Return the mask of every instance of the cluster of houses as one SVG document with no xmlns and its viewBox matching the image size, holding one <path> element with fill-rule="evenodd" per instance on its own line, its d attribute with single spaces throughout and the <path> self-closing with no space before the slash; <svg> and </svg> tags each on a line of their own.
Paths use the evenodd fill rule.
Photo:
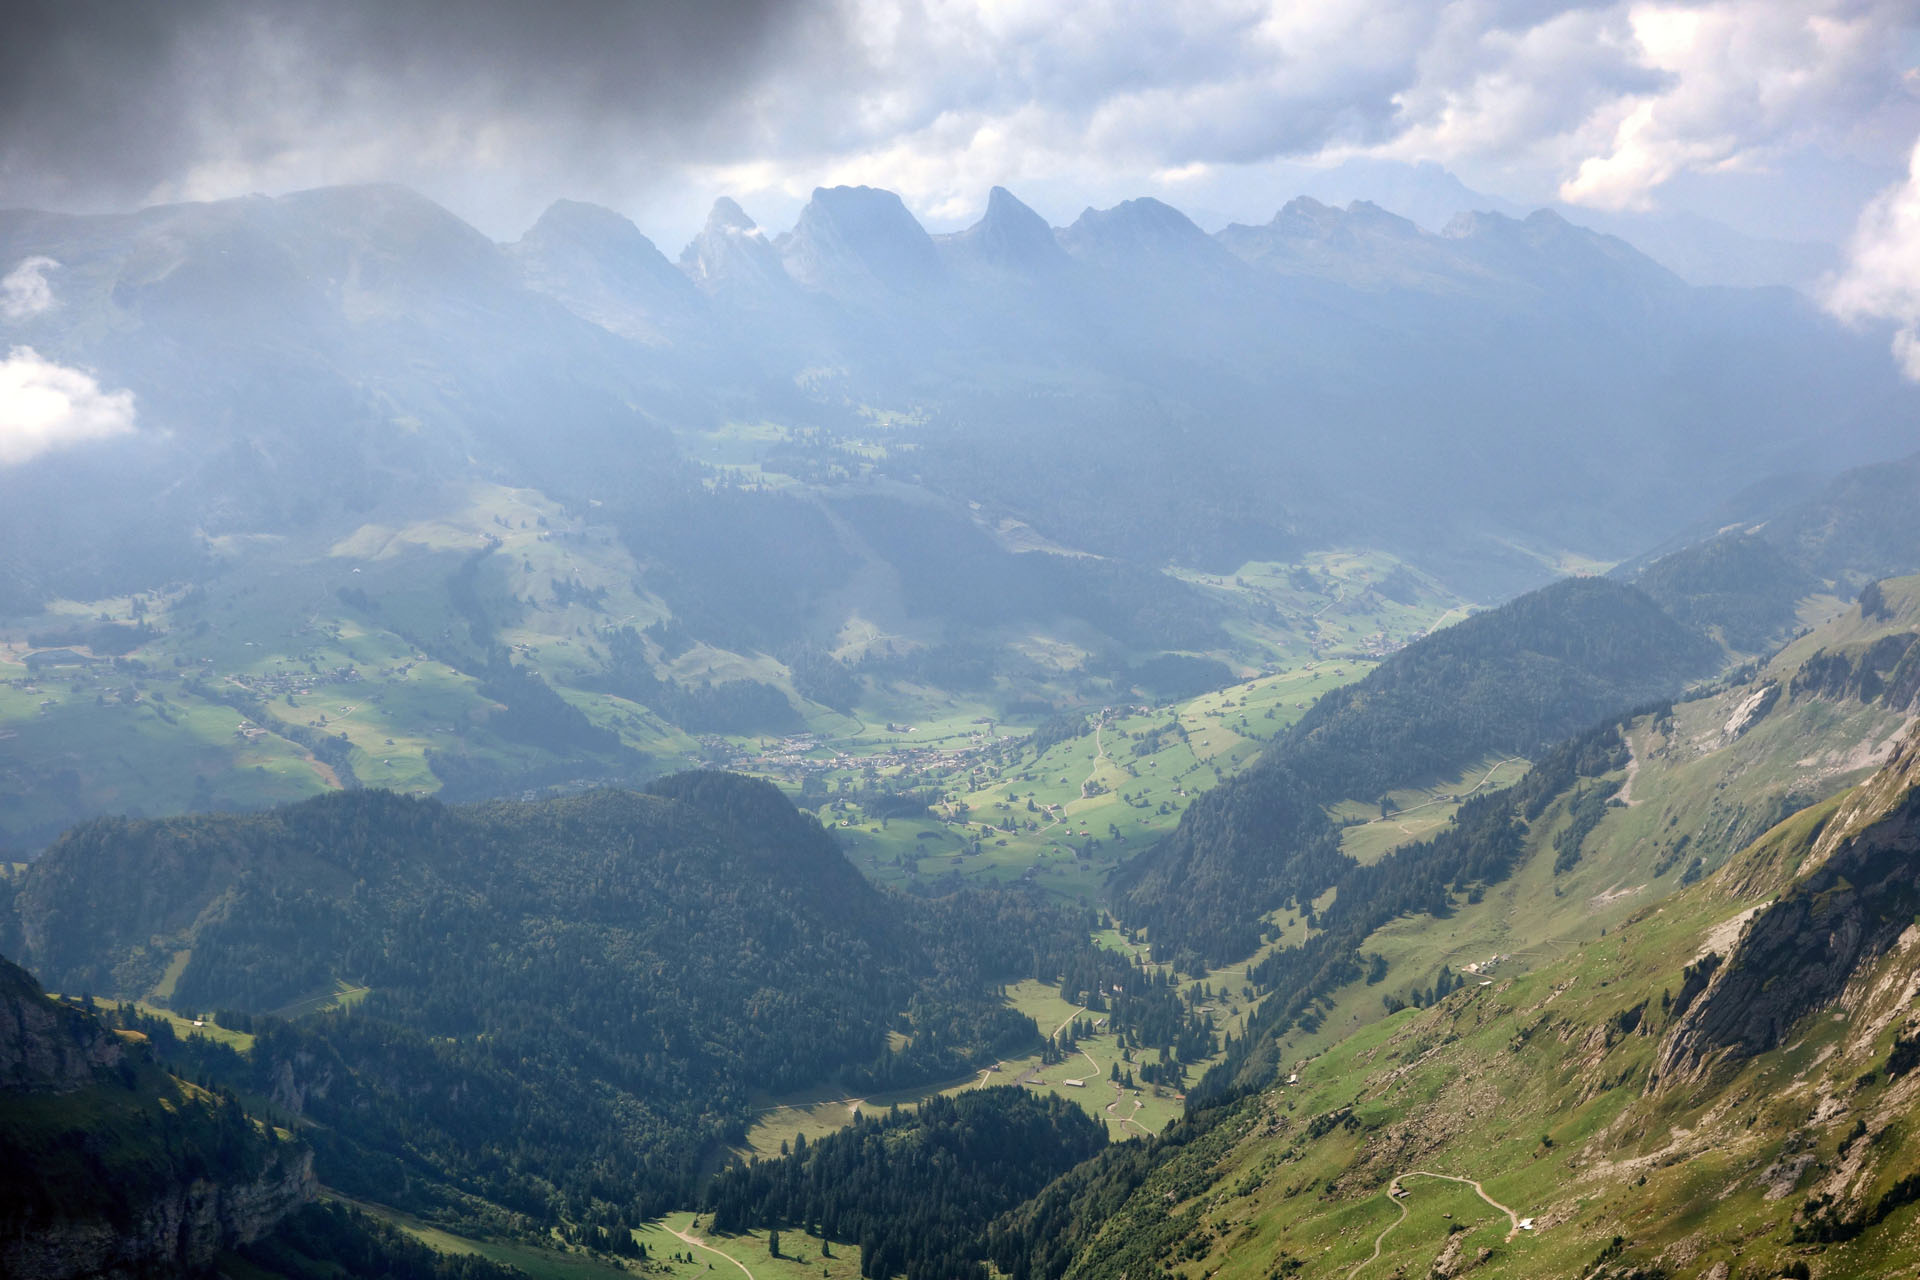
<svg viewBox="0 0 1920 1280">
<path fill-rule="evenodd" d="M 286 694 L 308 695 L 317 687 L 358 682 L 362 679 L 361 673 L 353 665 L 345 665 L 318 672 L 302 670 L 256 674 L 237 673 L 227 676 L 228 680 L 251 693 L 267 696 L 278 696 Z"/>
<path fill-rule="evenodd" d="M 825 741 L 815 733 L 793 734 L 757 750 L 723 737 L 709 736 L 700 739 L 704 757 L 713 764 L 755 772 L 780 774 L 797 781 L 805 776 L 867 771 L 950 769 L 967 765 L 974 751 L 988 740 L 983 734 L 969 734 L 964 747 L 946 747 L 896 744 L 868 754 L 855 755 L 843 749 L 826 750 Z M 911 734 L 913 727 L 887 725 L 888 729 Z"/>
</svg>

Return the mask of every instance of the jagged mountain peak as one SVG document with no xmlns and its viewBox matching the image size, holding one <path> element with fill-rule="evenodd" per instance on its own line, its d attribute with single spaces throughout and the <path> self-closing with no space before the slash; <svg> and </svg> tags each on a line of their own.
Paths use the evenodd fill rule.
<svg viewBox="0 0 1920 1280">
<path fill-rule="evenodd" d="M 749 233 L 758 233 L 757 224 L 732 197 L 722 195 L 716 199 L 710 211 L 706 226 L 707 230 L 728 229 Z"/>
<path fill-rule="evenodd" d="M 1037 239 L 1042 231 L 1049 243 L 1053 242 L 1052 229 L 1040 215 L 1003 186 L 996 185 L 990 189 L 986 209 L 981 219 L 971 229 L 980 229 L 1002 234 L 1021 234 Z"/>
<path fill-rule="evenodd" d="M 1440 232 L 1440 239 L 1450 241 L 1461 256 L 1483 273 L 1529 281 L 1533 287 L 1591 297 L 1665 297 L 1687 287 L 1681 279 L 1620 238 L 1575 225 L 1549 209 L 1535 209 L 1522 220 L 1483 210 L 1459 215 Z"/>
<path fill-rule="evenodd" d="M 248 200 L 222 202 L 213 206 L 182 206 L 183 210 L 206 208 L 237 213 L 241 220 L 261 225 L 273 223 L 298 237 L 351 242 L 398 262 L 473 270 L 494 269 L 498 247 L 488 237 L 443 206 L 403 184 L 383 183 L 321 188 L 292 193 L 264 203 Z"/>
<path fill-rule="evenodd" d="M 1338 224 L 1342 217 L 1341 210 L 1336 206 L 1327 204 L 1310 196 L 1300 195 L 1287 202 L 1274 216 L 1267 225 L 1282 229 L 1307 229 L 1322 230 Z"/>
<path fill-rule="evenodd" d="M 653 247 L 651 242 L 627 217 L 612 209 L 597 204 L 562 198 L 550 204 L 523 237 L 521 242 L 565 236 L 583 240 L 590 239 L 629 245 L 640 243 Z"/>
<path fill-rule="evenodd" d="M 1401 216 L 1369 200 L 1355 200 L 1348 205 L 1345 211 L 1349 219 L 1355 223 L 1401 235 L 1412 237 L 1423 234 L 1421 228 L 1411 220 Z"/>
<path fill-rule="evenodd" d="M 1342 208 L 1303 194 L 1284 205 L 1269 222 L 1258 226 L 1234 224 L 1217 233 L 1217 241 L 1240 259 L 1286 275 L 1324 278 L 1359 288 L 1397 287 L 1449 292 L 1458 290 L 1463 265 L 1458 247 L 1370 201 L 1356 200 Z"/>
<path fill-rule="evenodd" d="M 569 200 L 559 200 L 550 205 L 521 239 L 508 247 L 510 253 L 522 258 L 571 254 L 591 257 L 603 270 L 640 271 L 664 283 L 672 279 L 682 286 L 686 283 L 660 249 L 626 216 L 604 206 Z"/>
<path fill-rule="evenodd" d="M 933 283 L 940 270 L 934 242 L 896 193 L 879 188 L 842 186 L 816 189 L 791 233 L 780 241 L 780 249 L 789 274 L 803 285 L 831 293 L 868 292 L 876 286 L 892 291 L 915 291 Z"/>
<path fill-rule="evenodd" d="M 1033 214 L 1032 210 L 1015 196 L 1008 188 L 997 184 L 990 188 L 986 216 L 990 218 L 996 215 L 1005 215 L 1009 213 L 1022 213 Z"/>
<path fill-rule="evenodd" d="M 695 287 L 626 216 L 603 206 L 562 199 L 549 207 L 521 240 L 507 247 L 528 287 L 556 298 L 576 314 L 620 335 L 649 343 L 664 340 L 665 324 L 688 313 L 699 301 Z"/>
<path fill-rule="evenodd" d="M 1150 261 L 1182 260 L 1195 266 L 1216 268 L 1234 264 L 1233 256 L 1180 211 L 1153 197 L 1140 197 L 1103 210 L 1086 209 L 1073 224 L 1060 233 L 1060 242 L 1071 255 L 1105 265 L 1138 264 Z"/>
<path fill-rule="evenodd" d="M 1067 231 L 1080 236 L 1103 234 L 1109 236 L 1128 235 L 1139 238 L 1151 237 L 1171 241 L 1203 239 L 1206 234 L 1179 210 L 1153 197 L 1140 197 L 1122 202 L 1105 210 L 1086 209 Z"/>
<path fill-rule="evenodd" d="M 1510 265 L 1528 259 L 1567 275 L 1624 277 L 1644 287 L 1667 289 L 1684 287 L 1682 280 L 1622 239 L 1575 225 L 1549 209 L 1537 209 L 1522 220 L 1487 211 L 1460 213 L 1440 233 L 1492 265 Z"/>
<path fill-rule="evenodd" d="M 1366 200 L 1353 200 L 1343 209 L 1303 195 L 1295 198 L 1281 208 L 1267 226 L 1284 235 L 1295 237 L 1323 238 L 1342 232 L 1362 231 L 1416 240 L 1424 234 L 1415 223 Z"/>
<path fill-rule="evenodd" d="M 394 221 L 460 227 L 472 235 L 480 234 L 445 207 L 417 190 L 400 183 L 381 183 L 348 184 L 311 188 L 272 198 L 248 197 L 216 202 L 217 206 L 247 208 L 274 207 L 322 210 L 332 213 L 349 212 L 365 217 L 383 217 Z"/>
<path fill-rule="evenodd" d="M 1054 232 L 1044 218 L 1002 186 L 992 187 L 982 219 L 963 231 L 938 239 L 943 250 L 951 257 L 972 266 L 1012 270 L 1042 270 L 1060 266 L 1068 260 Z"/>
<path fill-rule="evenodd" d="M 701 287 L 709 291 L 766 291 L 787 288 L 791 283 L 774 246 L 750 216 L 731 197 L 717 197 L 702 231 L 684 248 L 679 267 Z"/>
</svg>

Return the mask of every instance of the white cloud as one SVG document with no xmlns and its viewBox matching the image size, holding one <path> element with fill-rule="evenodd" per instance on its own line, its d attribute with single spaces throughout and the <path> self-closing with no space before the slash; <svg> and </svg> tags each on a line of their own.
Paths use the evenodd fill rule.
<svg viewBox="0 0 1920 1280">
<path fill-rule="evenodd" d="M 371 179 L 410 182 L 502 238 L 517 236 L 555 195 L 607 202 L 674 240 L 698 226 L 716 187 L 760 207 L 788 208 L 818 182 L 864 182 L 897 190 L 916 212 L 939 223 L 966 216 L 998 182 L 1069 209 L 1158 189 L 1271 213 L 1279 167 L 1359 157 L 1437 161 L 1514 199 L 1625 207 L 1745 198 L 1807 213 L 1820 235 L 1837 236 L 1861 195 L 1884 182 L 1920 130 L 1920 0 L 823 0 L 811 5 L 589 5 L 594 21 L 549 22 L 513 3 L 382 5 L 373 0 L 249 9 L 245 20 L 203 1 L 139 9 L 168 56 L 148 57 L 144 40 L 117 40 L 141 56 L 72 85 L 52 78 L 17 95 L 39 108 L 22 121 L 17 164 L 0 129 L 0 163 L 13 201 L 67 203 L 69 158 L 92 155 L 97 189 L 160 200 L 204 199 Z M 118 86 L 105 112 L 62 107 L 82 84 Z M 21 72 L 47 76 L 63 62 L 22 53 Z"/>
<path fill-rule="evenodd" d="M 1911 123 L 1913 100 L 1901 62 L 1902 33 L 1912 34 L 1916 14 L 1908 0 L 1832 0 L 1787 4 L 1774 0 L 1721 0 L 1704 4 L 1634 4 L 1624 10 L 1640 65 L 1662 77 L 1659 88 L 1602 103 L 1590 123 L 1611 133 L 1560 186 L 1560 197 L 1572 203 L 1615 209 L 1648 206 L 1655 192 L 1680 172 L 1765 167 L 1784 150 L 1798 146 L 1857 147 L 1880 127 L 1903 118 Z"/>
<path fill-rule="evenodd" d="M 136 420 L 134 397 L 130 391 L 103 391 L 92 374 L 47 360 L 30 347 L 15 346 L 0 364 L 0 467 L 21 464 L 52 451 L 85 442 L 132 433 Z"/>
<path fill-rule="evenodd" d="M 864 182 L 897 190 L 916 211 L 941 223 L 979 204 L 988 185 L 1079 190 L 1089 199 L 1156 189 L 1262 189 L 1273 164 L 1362 157 L 1436 161 L 1490 177 L 1519 198 L 1622 208 L 1655 205 L 1682 175 L 1780 172 L 1772 190 L 1796 203 L 1794 156 L 1815 153 L 1886 173 L 1920 130 L 1920 87 L 1911 65 L 1920 40 L 1920 7 L 1911 0 L 1399 0 L 1071 0 L 843 0 L 855 38 L 850 63 L 775 67 L 762 95 L 773 108 L 731 163 L 768 174 L 766 189 L 791 197 L 819 182 Z"/>
<path fill-rule="evenodd" d="M 1874 319 L 1890 321 L 1899 326 L 1893 341 L 1893 354 L 1908 377 L 1920 382 L 1920 144 L 1915 144 L 1906 181 L 1884 190 L 1864 211 L 1849 250 L 1848 266 L 1829 284 L 1825 300 L 1831 312 L 1852 323 Z"/>
<path fill-rule="evenodd" d="M 51 308 L 56 303 L 45 273 L 59 266 L 55 259 L 37 254 L 23 260 L 0 281 L 0 316 L 16 321 L 32 317 Z"/>
</svg>

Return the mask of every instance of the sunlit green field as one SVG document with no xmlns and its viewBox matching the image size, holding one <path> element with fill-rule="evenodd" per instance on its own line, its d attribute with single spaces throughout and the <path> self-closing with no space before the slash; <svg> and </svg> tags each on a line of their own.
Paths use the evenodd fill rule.
<svg viewBox="0 0 1920 1280">
<path fill-rule="evenodd" d="M 1370 864 L 1399 846 L 1431 837 L 1450 823 L 1461 803 L 1475 795 L 1508 787 L 1525 775 L 1530 763 L 1522 757 L 1489 757 L 1471 764 L 1454 777 L 1425 785 L 1400 788 L 1387 793 L 1391 805 L 1384 813 L 1380 807 L 1349 801 L 1335 806 L 1330 815 L 1337 821 L 1351 823 L 1342 832 L 1341 850 L 1360 862 Z"/>
<path fill-rule="evenodd" d="M 777 741 L 757 735 L 693 738 L 643 707 L 594 687 L 608 661 L 605 633 L 670 617 L 613 529 L 532 491 L 478 483 L 427 519 L 376 513 L 349 534 L 312 544 L 280 537 L 221 537 L 209 545 L 227 564 L 203 585 L 159 584 L 144 592 L 91 601 L 54 600 L 38 616 L 0 619 L 0 847 L 31 852 L 78 819 L 101 812 L 154 816 L 194 810 L 259 808 L 355 783 L 427 795 L 442 788 L 432 758 L 464 759 L 498 776 L 602 777 L 612 765 L 506 739 L 474 672 L 485 657 L 467 610 L 484 610 L 488 637 L 631 752 L 615 769 L 626 780 L 710 762 L 767 774 L 795 788 L 808 771 L 833 784 L 865 775 L 870 763 L 835 771 L 835 754 L 872 762 L 904 744 L 955 755 L 932 779 L 950 798 L 936 821 L 880 824 L 840 811 L 832 818 L 853 857 L 876 878 L 1037 879 L 1062 896 L 1090 899 L 1108 870 L 1174 825 L 1192 795 L 1236 771 L 1326 689 L 1361 676 L 1379 656 L 1466 610 L 1467 604 L 1381 552 L 1318 552 L 1299 565 L 1250 564 L 1234 575 L 1178 574 L 1226 606 L 1226 642 L 1201 657 L 1225 663 L 1244 683 L 1195 701 L 1143 711 L 1140 693 L 1084 673 L 1091 652 L 1070 635 L 1032 626 L 985 632 L 974 641 L 1019 657 L 1020 673 L 968 691 L 862 675 L 859 703 L 846 713 L 804 701 L 775 657 L 697 643 L 659 657 L 659 676 L 687 683 L 757 680 L 784 692 L 814 735 L 799 770 L 773 764 Z M 706 465 L 744 473 L 807 432 L 777 423 L 732 424 L 687 443 Z M 1084 708 L 1100 732 L 1016 765 L 1003 745 L 1035 727 L 1041 706 Z M 889 635 L 853 601 L 834 650 L 852 660 L 877 645 L 938 643 L 938 632 Z M 867 430 L 832 442 L 832 458 L 878 457 L 897 445 L 899 421 L 876 414 Z M 86 637 L 98 625 L 146 628 L 125 654 L 92 652 Z M 1011 547 L 1047 545 L 1024 525 L 995 533 Z M 1142 745 L 1157 723 L 1178 723 L 1177 740 Z M 459 589 L 455 580 L 478 555 L 481 568 Z"/>
<path fill-rule="evenodd" d="M 1064 897 L 1091 902 L 1112 869 L 1171 830 L 1195 797 L 1246 767 L 1268 740 L 1292 724 L 1321 692 L 1362 677 L 1372 664 L 1351 660 L 1265 676 L 1173 706 L 1148 708 L 1135 703 L 1091 710 L 1088 733 L 1035 755 L 1009 733 L 994 763 L 968 763 L 912 779 L 915 786 L 938 786 L 944 799 L 926 819 L 871 819 L 854 804 L 829 802 L 816 810 L 822 821 L 836 829 L 854 862 L 881 882 L 956 877 L 963 882 L 1030 880 Z"/>
</svg>

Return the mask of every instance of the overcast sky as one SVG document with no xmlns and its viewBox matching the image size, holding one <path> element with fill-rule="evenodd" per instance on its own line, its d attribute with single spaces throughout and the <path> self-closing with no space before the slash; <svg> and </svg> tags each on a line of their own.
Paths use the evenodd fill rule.
<svg viewBox="0 0 1920 1280">
<path fill-rule="evenodd" d="M 327 4 L 13 0 L 0 33 L 0 205 L 96 210 L 387 178 L 417 186 L 501 239 L 516 237 L 551 199 L 565 195 L 618 207 L 675 253 L 718 193 L 732 194 L 767 225 L 783 228 L 813 185 L 856 181 L 893 188 L 936 230 L 970 222 L 998 182 L 1061 223 L 1083 208 L 1149 192 L 1205 216 L 1263 220 L 1299 189 L 1305 171 L 1353 157 L 1438 161 L 1474 187 L 1520 203 L 1705 212 L 1753 233 L 1845 241 L 1876 196 L 1903 181 L 1920 128 L 1920 0 L 1722 0 L 1716 3 L 1563 3 L 1556 0 L 981 0 L 816 4 L 555 0 L 328 0 Z"/>
<path fill-rule="evenodd" d="M 1750 234 L 1844 245 L 1844 267 L 1813 288 L 1835 315 L 1891 329 L 1893 358 L 1920 380 L 1920 0 L 818 0 L 310 0 L 10 0 L 0 11 L 0 206 L 92 211 L 388 179 L 414 185 L 501 240 L 516 238 L 553 198 L 588 199 L 623 211 L 674 255 L 718 194 L 730 194 L 774 231 L 787 227 L 814 186 L 860 182 L 894 189 L 934 231 L 970 223 L 994 183 L 1008 186 L 1057 224 L 1132 196 L 1156 194 L 1208 224 L 1260 220 L 1342 163 L 1380 175 L 1401 161 L 1444 166 L 1475 189 L 1519 206 L 1705 214 Z M 17 345 L 0 362 L 0 468 L 69 442 L 132 431 L 132 398 Z M 50 258 L 0 264 L 0 316 L 18 321 L 54 306 Z"/>
</svg>

